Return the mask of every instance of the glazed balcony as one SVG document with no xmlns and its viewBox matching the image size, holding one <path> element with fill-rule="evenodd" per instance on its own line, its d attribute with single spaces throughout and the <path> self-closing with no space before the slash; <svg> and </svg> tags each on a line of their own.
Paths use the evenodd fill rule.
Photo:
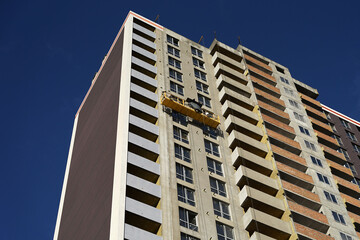
<svg viewBox="0 0 360 240">
<path fill-rule="evenodd" d="M 274 169 L 272 164 L 271 161 L 265 159 L 245 150 L 245 149 L 237 147 L 236 147 L 231 155 L 232 163 L 236 170 L 237 169 L 242 165 L 244 166 L 267 176 L 270 176 Z"/>
<path fill-rule="evenodd" d="M 271 95 L 256 88 L 254 88 L 254 91 L 257 96 L 258 99 L 270 105 L 279 109 L 280 110 L 284 111 L 286 107 L 284 101 Z"/>
<path fill-rule="evenodd" d="M 335 240 L 334 238 L 325 234 L 300 224 L 294 222 L 294 224 L 295 228 L 300 240 L 305 239 L 324 240 Z"/>
<path fill-rule="evenodd" d="M 339 164 L 329 160 L 327 160 L 327 162 L 330 168 L 331 168 L 331 172 L 335 175 L 344 179 L 350 181 L 354 178 L 352 173 L 350 169 L 345 167 L 345 166 Z"/>
<path fill-rule="evenodd" d="M 305 207 L 294 202 L 288 200 L 288 204 L 290 209 L 292 213 L 293 221 L 300 224 L 320 232 L 323 233 L 327 233 L 327 232 L 329 228 L 328 221 L 325 215 L 311 209 Z"/>
<path fill-rule="evenodd" d="M 285 211 L 284 201 L 280 199 L 267 194 L 263 192 L 248 186 L 244 186 L 241 191 L 240 190 L 239 196 L 241 207 L 243 207 L 245 212 L 246 211 L 251 207 L 253 207 L 258 210 L 278 218 L 281 218 Z"/>
<path fill-rule="evenodd" d="M 312 191 L 314 184 L 312 177 L 310 175 L 306 174 L 279 162 L 276 162 L 277 168 L 279 172 L 281 179 L 291 183 L 295 185 L 305 189 L 309 191 Z"/>
<path fill-rule="evenodd" d="M 308 169 L 306 160 L 303 158 L 291 152 L 285 150 L 274 145 L 272 145 L 271 148 L 274 154 L 274 156 L 275 160 L 293 168 L 298 170 L 302 172 L 306 172 L 307 168 Z"/>
<path fill-rule="evenodd" d="M 234 129 L 241 133 L 245 134 L 246 135 L 259 141 L 261 140 L 264 134 L 261 128 L 258 127 L 232 115 L 229 115 L 225 121 L 225 126 L 226 132 L 231 133 Z"/>
<path fill-rule="evenodd" d="M 273 131 L 269 129 L 267 129 L 267 133 L 270 139 L 270 143 L 286 150 L 290 152 L 292 152 L 298 155 L 301 153 L 301 147 L 299 143 L 278 133 Z"/>
<path fill-rule="evenodd" d="M 279 188 L 276 180 L 251 169 L 241 165 L 237 170 L 235 173 L 235 181 L 237 186 L 241 189 L 245 186 L 249 186 L 272 196 L 276 196 L 278 192 Z"/>
<path fill-rule="evenodd" d="M 292 232 L 289 222 L 286 222 L 268 214 L 252 208 L 249 208 L 243 216 L 243 223 L 245 230 L 249 232 L 249 235 L 252 235 L 256 231 L 263 234 L 276 239 L 281 240 L 287 240 L 291 236 Z"/>
<path fill-rule="evenodd" d="M 250 78 L 252 81 L 254 87 L 268 93 L 269 94 L 274 96 L 275 97 L 279 98 L 281 97 L 281 93 L 279 89 L 278 88 L 259 79 L 254 76 L 250 76 Z"/>
<path fill-rule="evenodd" d="M 274 86 L 277 84 L 276 80 L 273 76 L 262 71 L 252 66 L 249 65 L 247 66 L 250 72 L 250 75 L 252 75 Z"/>
<path fill-rule="evenodd" d="M 228 139 L 228 143 L 229 147 L 233 150 L 237 147 L 241 147 L 246 149 L 250 152 L 261 157 L 265 157 L 268 151 L 266 144 L 265 144 L 250 137 L 235 130 L 233 130 L 229 136 Z"/>
<path fill-rule="evenodd" d="M 272 70 L 272 68 L 268 65 L 248 55 L 244 54 L 244 56 L 247 62 L 249 62 L 249 61 L 267 70 L 271 72 Z"/>
<path fill-rule="evenodd" d="M 286 124 L 289 124 L 290 122 L 289 116 L 287 113 L 280 110 L 260 100 L 258 100 L 258 105 L 260 106 L 262 114 L 265 114 L 277 120 Z"/>
<path fill-rule="evenodd" d="M 282 180 L 282 185 L 285 191 L 287 198 L 288 198 L 299 204 L 311 209 L 315 211 L 319 211 L 321 207 L 322 206 L 319 198 L 318 195 L 310 191 L 306 190 L 286 181 Z"/>
<path fill-rule="evenodd" d="M 331 148 L 335 148 L 335 149 L 339 147 L 339 145 L 336 139 L 333 138 L 328 135 L 325 134 L 316 130 L 314 130 L 315 134 L 317 135 L 318 141 L 318 142 L 327 146 Z"/>
<path fill-rule="evenodd" d="M 291 139 L 294 139 L 296 136 L 294 129 L 288 125 L 281 122 L 267 115 L 263 114 L 262 117 L 265 123 L 265 126 L 266 128 L 278 133 L 282 135 Z"/>
<path fill-rule="evenodd" d="M 259 118 L 258 114 L 230 101 L 226 100 L 223 104 L 221 110 L 222 110 L 222 114 L 226 119 L 230 114 L 246 121 L 254 125 L 258 124 Z"/>
</svg>

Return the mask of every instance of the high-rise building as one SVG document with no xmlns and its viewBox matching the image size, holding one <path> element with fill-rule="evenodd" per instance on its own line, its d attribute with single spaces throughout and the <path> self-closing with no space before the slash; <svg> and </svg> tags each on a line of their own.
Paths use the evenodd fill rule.
<svg viewBox="0 0 360 240">
<path fill-rule="evenodd" d="M 359 123 L 320 104 L 317 90 L 293 78 L 287 68 L 241 45 L 234 49 L 215 39 L 209 49 L 130 11 L 96 76 L 84 100 L 76 114 L 54 237 L 60 240 L 77 239 L 182 240 L 299 239 L 303 240 L 360 239 L 359 142 Z"/>
</svg>

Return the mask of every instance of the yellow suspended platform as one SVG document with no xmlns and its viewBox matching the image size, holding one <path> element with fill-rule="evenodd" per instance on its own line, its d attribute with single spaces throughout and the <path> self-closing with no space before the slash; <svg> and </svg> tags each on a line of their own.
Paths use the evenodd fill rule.
<svg viewBox="0 0 360 240">
<path fill-rule="evenodd" d="M 172 109 L 176 111 L 192 118 L 209 126 L 213 128 L 215 128 L 220 124 L 220 120 L 218 116 L 212 113 L 205 112 L 198 112 L 194 109 L 189 106 L 185 105 L 185 100 L 172 95 L 165 92 L 164 91 L 161 97 L 161 104 Z"/>
</svg>

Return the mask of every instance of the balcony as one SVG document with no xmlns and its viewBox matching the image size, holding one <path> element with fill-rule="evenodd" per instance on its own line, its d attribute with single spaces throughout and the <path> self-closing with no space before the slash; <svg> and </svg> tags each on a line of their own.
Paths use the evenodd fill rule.
<svg viewBox="0 0 360 240">
<path fill-rule="evenodd" d="M 251 96 L 251 92 L 249 87 L 238 82 L 237 81 L 225 76 L 221 74 L 216 82 L 218 90 L 221 91 L 223 87 L 227 88 L 238 93 L 239 93 L 244 96 L 249 98 Z"/>
<path fill-rule="evenodd" d="M 222 105 L 227 100 L 239 105 L 244 108 L 249 109 L 247 110 L 253 111 L 254 107 L 254 104 L 252 100 L 251 99 L 244 96 L 243 95 L 236 92 L 227 88 L 223 88 L 220 92 L 219 95 L 219 99 Z"/>
<path fill-rule="evenodd" d="M 345 167 L 344 166 L 329 160 L 327 160 L 327 162 L 330 168 L 331 168 L 331 172 L 335 175 L 344 179 L 350 181 L 354 178 L 352 173 L 350 169 Z"/>
<path fill-rule="evenodd" d="M 322 132 L 325 134 L 329 135 L 333 134 L 333 132 L 330 126 L 329 125 L 315 119 L 311 117 L 309 117 L 309 118 L 312 123 L 314 129 Z"/>
<path fill-rule="evenodd" d="M 228 143 L 229 147 L 233 150 L 237 147 L 245 148 L 248 151 L 256 155 L 261 157 L 265 157 L 268 151 L 266 144 L 265 144 L 250 137 L 234 130 L 233 130 L 229 136 L 228 139 Z"/>
<path fill-rule="evenodd" d="M 286 107 L 285 108 L 285 104 L 282 100 L 271 95 L 256 88 L 255 87 L 254 91 L 256 94 L 258 99 L 270 105 L 279 109 L 280 110 L 284 111 Z"/>
<path fill-rule="evenodd" d="M 132 98 L 130 98 L 130 114 L 131 114 L 145 120 L 154 124 L 157 122 L 158 118 L 158 110 L 146 104 L 142 103 L 142 102 Z"/>
<path fill-rule="evenodd" d="M 131 240 L 145 239 L 148 240 L 160 240 L 164 239 L 162 237 L 155 234 L 141 229 L 128 224 L 125 224 L 124 237 L 124 239 Z"/>
<path fill-rule="evenodd" d="M 354 224 L 359 224 L 360 226 L 360 215 L 355 214 L 351 212 L 348 212 L 349 217 L 351 218 Z M 358 230 L 357 232 L 359 232 Z"/>
<path fill-rule="evenodd" d="M 259 141 L 261 140 L 264 134 L 262 130 L 262 129 L 243 120 L 232 115 L 229 115 L 225 121 L 225 126 L 226 132 L 231 133 L 234 129 L 239 132 L 244 134 Z"/>
<path fill-rule="evenodd" d="M 267 129 L 267 133 L 269 137 L 271 145 L 275 145 L 288 151 L 298 155 L 301 153 L 301 148 L 299 143 L 280 134 L 269 129 Z"/>
<path fill-rule="evenodd" d="M 152 41 L 151 41 L 146 38 L 142 36 L 141 36 L 135 32 L 133 34 L 133 43 L 138 46 L 143 48 L 152 53 L 154 53 L 156 49 L 156 44 Z"/>
<path fill-rule="evenodd" d="M 348 195 L 356 199 L 360 198 L 360 190 L 359 186 L 351 182 L 345 180 L 336 176 L 333 176 L 338 186 L 340 192 Z"/>
<path fill-rule="evenodd" d="M 257 78 L 253 76 L 250 76 L 251 81 L 252 80 L 254 87 L 268 93 L 269 94 L 274 96 L 275 97 L 279 98 L 281 97 L 281 93 L 279 89 L 276 87 L 263 81 L 262 80 Z"/>
<path fill-rule="evenodd" d="M 245 68 L 244 63 L 238 61 L 219 52 L 215 52 L 212 58 L 212 63 L 214 67 L 219 63 L 223 64 L 237 71 L 242 74 L 243 72 L 244 74 Z"/>
<path fill-rule="evenodd" d="M 250 72 L 250 75 L 252 75 L 274 86 L 277 84 L 276 79 L 271 75 L 259 70 L 256 68 L 252 66 L 249 65 L 247 66 Z"/>
<path fill-rule="evenodd" d="M 331 137 L 330 136 L 318 131 L 314 130 L 315 134 L 316 133 L 318 140 L 318 142 L 327 146 L 331 148 L 335 148 L 335 149 L 339 147 L 339 145 L 336 139 L 335 139 Z"/>
<path fill-rule="evenodd" d="M 271 72 L 272 70 L 272 68 L 268 65 L 248 55 L 244 54 L 244 56 L 247 62 L 249 62 L 249 61 L 267 70 Z"/>
<path fill-rule="evenodd" d="M 160 200 L 161 196 L 161 189 L 160 185 L 155 184 L 143 179 L 141 176 L 136 176 L 128 173 L 126 179 L 127 185 L 126 192 L 126 196 L 138 201 L 154 207 L 156 207 L 158 204 Z"/>
<path fill-rule="evenodd" d="M 325 215 L 311 209 L 305 207 L 294 202 L 288 200 L 288 204 L 290 209 L 292 213 L 292 217 L 294 222 L 299 223 L 304 226 L 308 227 L 315 230 L 326 234 L 328 229 L 329 229 L 328 221 Z"/>
<path fill-rule="evenodd" d="M 283 180 L 282 185 L 285 190 L 287 198 L 288 198 L 297 203 L 311 209 L 315 211 L 319 211 L 322 205 L 321 204 L 318 195 L 310 191 L 306 190 L 288 182 Z"/>
<path fill-rule="evenodd" d="M 159 133 L 159 129 L 158 126 L 151 123 L 140 118 L 130 114 L 129 119 L 129 131 L 138 135 L 155 143 L 158 138 Z"/>
<path fill-rule="evenodd" d="M 334 238 L 325 234 L 297 223 L 294 223 L 294 225 L 300 240 L 304 238 L 302 238 L 303 235 L 306 239 L 325 240 L 335 240 Z"/>
<path fill-rule="evenodd" d="M 272 164 L 271 161 L 265 159 L 249 152 L 242 148 L 236 147 L 231 155 L 231 157 L 233 166 L 237 169 L 242 165 L 253 170 L 263 174 L 267 176 L 270 176 L 274 169 Z"/>
<path fill-rule="evenodd" d="M 251 235 L 256 231 L 263 234 L 278 240 L 288 240 L 292 233 L 292 231 L 289 223 L 281 220 L 275 217 L 252 208 L 249 208 L 243 216 L 243 223 L 246 231 Z"/>
<path fill-rule="evenodd" d="M 157 88 L 157 80 L 146 75 L 140 72 L 133 69 L 131 71 L 131 82 L 136 84 L 150 91 L 155 92 Z"/>
<path fill-rule="evenodd" d="M 256 125 L 257 124 L 259 120 L 259 116 L 254 112 L 253 112 L 230 101 L 226 100 L 223 104 L 221 110 L 222 110 L 222 114 L 226 119 L 230 114 L 246 121 L 254 125 Z"/>
<path fill-rule="evenodd" d="M 265 235 L 258 232 L 253 232 L 249 240 L 276 240 L 276 239 Z"/>
<path fill-rule="evenodd" d="M 341 165 L 343 165 L 347 163 L 347 162 L 343 154 L 338 152 L 335 150 L 324 145 L 320 144 L 320 145 L 323 149 L 325 157 L 326 158 L 335 162 Z"/>
<path fill-rule="evenodd" d="M 127 166 L 128 173 L 134 174 L 135 175 L 140 176 L 144 179 L 153 183 L 156 183 L 160 175 L 160 166 L 159 164 L 132 152 L 128 152 L 128 168 Z"/>
<path fill-rule="evenodd" d="M 286 124 L 289 124 L 290 122 L 289 115 L 286 113 L 260 100 L 258 100 L 258 105 L 260 106 L 262 114 L 265 114 L 277 120 Z"/>
<path fill-rule="evenodd" d="M 319 95 L 317 90 L 299 81 L 295 79 L 293 79 L 294 82 L 297 90 L 301 93 L 306 95 L 312 98 L 316 99 L 318 96 Z"/>
<path fill-rule="evenodd" d="M 305 106 L 305 110 L 307 111 L 308 116 L 312 117 L 322 122 L 327 123 L 328 121 L 325 114 L 321 111 L 315 109 L 309 106 Z"/>
<path fill-rule="evenodd" d="M 239 196 L 241 207 L 243 207 L 245 212 L 246 211 L 251 207 L 253 207 L 258 210 L 266 213 L 277 218 L 281 218 L 285 211 L 284 201 L 280 199 L 267 194 L 263 192 L 248 186 L 244 186 L 241 191 L 240 190 Z"/>
<path fill-rule="evenodd" d="M 274 196 L 276 195 L 279 189 L 277 182 L 275 179 L 271 178 L 253 170 L 244 166 L 240 166 L 235 173 L 235 178 L 236 184 L 241 190 L 244 186 L 248 186 L 251 187 L 268 194 Z"/>
<path fill-rule="evenodd" d="M 215 77 L 218 78 L 222 74 L 241 83 L 245 85 L 247 84 L 247 81 L 243 74 L 221 63 L 218 63 L 214 69 Z"/>
<path fill-rule="evenodd" d="M 278 133 L 284 136 L 293 140 L 294 139 L 296 135 L 294 129 L 288 125 L 281 122 L 275 119 L 270 117 L 267 115 L 263 114 L 262 117 L 265 123 L 266 128 Z"/>
<path fill-rule="evenodd" d="M 150 41 L 155 41 L 156 36 L 155 32 L 148 29 L 134 22 L 133 25 L 134 32 L 135 32 L 140 35 L 141 33 L 142 35 L 142 36 L 146 38 Z"/>
<path fill-rule="evenodd" d="M 346 206 L 348 211 L 355 213 L 360 217 L 360 200 L 354 198 L 345 194 L 341 193 L 340 194 L 341 196 L 345 202 Z"/>
<path fill-rule="evenodd" d="M 307 163 L 305 159 L 297 155 L 278 147 L 274 145 L 272 145 L 271 148 L 274 154 L 274 156 L 275 160 L 289 166 L 298 170 L 302 172 L 306 172 L 307 168 Z"/>
<path fill-rule="evenodd" d="M 308 105 L 310 104 L 314 105 L 311 107 L 318 108 L 320 110 L 322 110 L 322 106 L 319 101 L 316 100 L 306 95 L 302 94 L 300 94 L 300 96 L 303 102 Z"/>
<path fill-rule="evenodd" d="M 279 162 L 276 162 L 277 167 L 279 171 L 281 179 L 291 183 L 295 185 L 305 189 L 309 191 L 312 191 L 314 184 L 312 177 L 309 175 L 299 171 L 295 169 L 285 165 Z"/>
</svg>

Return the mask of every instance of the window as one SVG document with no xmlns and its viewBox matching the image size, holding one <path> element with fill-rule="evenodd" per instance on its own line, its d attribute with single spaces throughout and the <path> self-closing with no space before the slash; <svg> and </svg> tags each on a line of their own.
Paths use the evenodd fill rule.
<svg viewBox="0 0 360 240">
<path fill-rule="evenodd" d="M 304 140 L 305 144 L 307 148 L 312 150 L 316 152 L 317 151 L 316 148 L 314 144 L 306 140 Z"/>
<path fill-rule="evenodd" d="M 216 215 L 230 220 L 229 204 L 226 203 L 218 200 L 217 199 L 213 199 L 213 203 L 214 213 Z"/>
<path fill-rule="evenodd" d="M 338 204 L 337 200 L 334 194 L 330 193 L 326 191 L 324 191 L 324 194 L 327 200 L 336 204 Z"/>
<path fill-rule="evenodd" d="M 331 121 L 331 117 L 329 113 L 327 112 L 325 112 L 325 114 L 327 118 L 327 119 Z"/>
<path fill-rule="evenodd" d="M 195 191 L 182 185 L 177 184 L 179 185 L 177 185 L 178 196 L 178 200 L 182 202 L 186 203 L 192 206 L 195 206 L 194 192 Z"/>
<path fill-rule="evenodd" d="M 337 132 L 337 130 L 334 124 L 329 123 L 329 125 L 333 131 L 333 132 Z"/>
<path fill-rule="evenodd" d="M 352 240 L 354 239 L 350 236 L 341 232 L 340 231 L 340 236 L 342 240 Z"/>
<path fill-rule="evenodd" d="M 208 171 L 209 171 L 218 175 L 223 176 L 222 164 L 219 162 L 208 157 L 207 158 Z"/>
<path fill-rule="evenodd" d="M 343 146 L 343 143 L 340 137 L 336 135 L 333 135 L 334 137 L 337 141 L 340 146 Z"/>
<path fill-rule="evenodd" d="M 226 194 L 225 183 L 221 181 L 214 178 L 210 177 L 210 184 L 211 190 L 212 192 L 220 195 L 226 197 Z"/>
<path fill-rule="evenodd" d="M 356 137 L 353 133 L 346 131 L 347 136 L 353 141 L 357 142 L 357 138 Z"/>
<path fill-rule="evenodd" d="M 304 116 L 299 114 L 296 112 L 294 112 L 294 117 L 298 120 L 304 122 L 305 122 Z"/>
<path fill-rule="evenodd" d="M 360 154 L 360 146 L 356 145 L 357 144 L 352 144 L 355 151 L 356 152 L 359 154 Z"/>
<path fill-rule="evenodd" d="M 233 233 L 233 229 L 229 226 L 226 225 L 219 222 L 216 222 L 217 235 L 218 239 L 219 240 L 233 240 L 234 238 Z"/>
<path fill-rule="evenodd" d="M 196 86 L 197 90 L 207 94 L 209 94 L 208 87 L 209 86 L 198 81 L 196 81 Z"/>
<path fill-rule="evenodd" d="M 280 77 L 281 82 L 288 84 L 289 84 L 289 81 L 286 79 L 282 77 Z"/>
<path fill-rule="evenodd" d="M 196 220 L 197 214 L 193 212 L 183 208 L 179 207 L 179 215 L 180 225 L 187 228 L 192 230 L 194 231 L 198 231 L 197 221 Z"/>
<path fill-rule="evenodd" d="M 322 161 L 319 159 L 312 156 L 310 156 L 311 160 L 312 160 L 313 164 L 318 166 L 323 167 Z"/>
<path fill-rule="evenodd" d="M 167 35 L 167 42 L 176 46 L 179 46 L 179 40 L 169 35 Z"/>
<path fill-rule="evenodd" d="M 181 240 L 201 240 L 197 238 L 187 234 L 183 233 L 181 233 Z"/>
<path fill-rule="evenodd" d="M 206 152 L 216 156 L 220 157 L 219 148 L 219 146 L 217 144 L 207 140 L 204 140 L 205 146 L 205 150 Z"/>
<path fill-rule="evenodd" d="M 334 211 L 332 211 L 332 215 L 333 215 L 335 221 L 343 224 L 346 225 L 346 223 L 342 214 L 340 214 Z"/>
<path fill-rule="evenodd" d="M 301 126 L 299 126 L 299 128 L 302 133 L 307 135 L 310 136 L 310 134 L 309 130 Z"/>
<path fill-rule="evenodd" d="M 171 91 L 183 96 L 184 94 L 184 90 L 183 86 L 180 85 L 171 81 L 170 82 L 170 89 Z"/>
<path fill-rule="evenodd" d="M 345 128 L 350 129 L 351 129 L 350 124 L 346 121 L 342 119 L 341 118 L 341 123 Z"/>
<path fill-rule="evenodd" d="M 206 78 L 206 74 L 203 72 L 196 69 L 194 69 L 194 74 L 196 78 L 199 78 L 205 81 L 207 81 Z"/>
<path fill-rule="evenodd" d="M 203 128 L 203 134 L 206 136 L 213 138 L 213 139 L 217 139 L 218 133 L 217 129 L 211 127 L 207 125 L 204 125 Z"/>
<path fill-rule="evenodd" d="M 289 100 L 290 105 L 294 107 L 299 109 L 299 104 L 296 102 L 290 99 Z"/>
<path fill-rule="evenodd" d="M 179 81 L 182 82 L 182 74 L 179 72 L 175 70 L 170 68 L 169 71 L 169 73 L 170 77 Z"/>
<path fill-rule="evenodd" d="M 180 58 L 180 51 L 177 49 L 173 47 L 169 46 L 168 47 L 168 53 L 179 58 Z"/>
<path fill-rule="evenodd" d="M 181 63 L 180 61 L 173 58 L 169 56 L 168 59 L 169 65 L 175 67 L 179 69 L 181 69 Z"/>
<path fill-rule="evenodd" d="M 200 104 L 207 106 L 205 107 L 211 108 L 211 105 L 210 98 L 204 96 L 200 94 L 198 94 L 198 99 L 199 103 L 202 103 Z"/>
<path fill-rule="evenodd" d="M 204 64 L 204 62 L 193 57 L 193 65 L 200 68 L 205 69 Z"/>
<path fill-rule="evenodd" d="M 174 111 L 172 111 L 172 120 L 175 122 L 180 124 L 184 126 L 187 126 L 188 122 L 187 121 L 187 117 L 184 115 L 178 112 Z"/>
<path fill-rule="evenodd" d="M 294 96 L 293 90 L 289 89 L 285 87 L 284 88 L 285 92 L 287 95 Z"/>
<path fill-rule="evenodd" d="M 202 51 L 194 47 L 191 47 L 191 50 L 192 54 L 201 58 L 202 58 Z"/>
<path fill-rule="evenodd" d="M 182 165 L 178 163 L 176 163 L 176 175 L 178 179 L 185 181 L 189 183 L 193 183 L 192 170 L 189 168 Z"/>
<path fill-rule="evenodd" d="M 349 160 L 350 158 L 346 150 L 342 148 L 340 148 L 339 147 L 338 152 L 343 154 L 345 158 L 345 159 Z"/>
<path fill-rule="evenodd" d="M 190 163 L 191 161 L 190 154 L 190 150 L 184 147 L 177 144 L 175 144 L 175 157 L 179 159 L 183 160 Z"/>
<path fill-rule="evenodd" d="M 185 143 L 189 143 L 188 136 L 188 132 L 182 129 L 175 126 L 173 128 L 173 132 L 174 138 Z"/>
<path fill-rule="evenodd" d="M 320 181 L 329 185 L 330 185 L 329 179 L 325 176 L 319 173 L 317 173 L 317 174 L 319 181 Z"/>
</svg>

